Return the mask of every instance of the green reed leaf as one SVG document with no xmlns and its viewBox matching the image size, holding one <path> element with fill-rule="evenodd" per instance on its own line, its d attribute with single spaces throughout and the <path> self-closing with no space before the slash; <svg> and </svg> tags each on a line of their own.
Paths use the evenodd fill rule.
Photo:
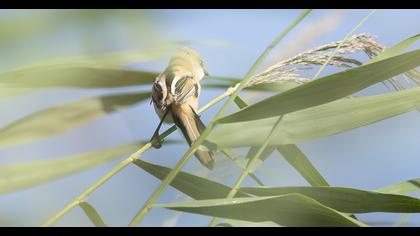
<svg viewBox="0 0 420 236">
<path fill-rule="evenodd" d="M 90 204 L 86 202 L 82 202 L 78 204 L 83 210 L 85 213 L 95 226 L 100 227 L 107 227 L 107 226 L 99 214 L 94 207 Z"/>
<path fill-rule="evenodd" d="M 401 195 L 389 194 L 385 194 L 369 191 L 360 190 L 351 188 L 335 187 L 303 187 L 257 187 L 241 188 L 241 191 L 258 196 L 273 196 L 296 193 L 302 194 L 311 198 L 325 205 L 341 212 L 352 213 L 386 212 L 403 213 L 401 212 L 408 213 L 420 212 L 420 199 L 410 197 Z"/>
<path fill-rule="evenodd" d="M 374 191 L 382 193 L 399 194 L 404 194 L 402 195 L 410 194 L 416 192 L 420 190 L 420 178 L 416 178 L 418 179 L 413 179 L 400 183 L 394 184 L 384 187 L 374 190 Z"/>
<path fill-rule="evenodd" d="M 291 165 L 297 170 L 306 181 L 313 186 L 329 186 L 328 182 L 324 178 L 319 172 L 313 165 L 306 156 L 296 145 L 292 144 L 286 145 L 280 145 L 276 148 L 288 162 Z"/>
<path fill-rule="evenodd" d="M 66 157 L 62 157 L 51 160 L 36 161 L 19 164 L 13 164 L 0 166 L 0 194 L 5 194 L 22 190 L 58 179 L 72 174 L 80 172 L 105 163 L 116 160 L 133 152 L 140 146 L 139 142 L 133 143 L 120 145 L 108 148 L 89 152 Z"/>
<path fill-rule="evenodd" d="M 273 96 L 256 103 L 230 115 L 221 118 L 218 121 L 222 123 L 228 123 L 262 119 L 285 114 L 323 104 L 339 99 L 352 94 L 374 84 L 385 80 L 414 68 L 420 65 L 420 50 L 416 50 L 410 52 L 351 69 L 321 78 L 282 93 Z"/>
<path fill-rule="evenodd" d="M 270 142 L 270 145 L 274 145 L 295 144 L 318 139 L 335 134 L 347 131 L 389 118 L 418 108 L 420 104 L 420 87 L 402 91 L 373 96 L 344 99 L 326 104 L 291 113 L 284 116 L 279 128 Z M 266 119 L 226 124 L 222 124 L 209 136 L 208 140 L 218 146 L 218 148 L 250 146 L 257 146 L 262 144 L 262 140 L 269 132 L 276 119 L 276 117 Z"/>
<path fill-rule="evenodd" d="M 26 143 L 61 134 L 79 127 L 111 113 L 143 101 L 149 97 L 149 92 L 138 93 L 111 95 L 101 96 L 84 99 L 48 108 L 35 112 L 12 123 L 0 129 L 0 148 Z"/>
<path fill-rule="evenodd" d="M 229 187 L 211 180 L 187 173 L 181 171 L 175 178 L 171 183 L 171 186 L 182 192 L 187 195 L 194 199 L 200 200 L 205 199 L 220 198 L 224 197 L 229 193 L 230 189 Z M 146 162 L 139 159 L 134 160 L 134 164 L 141 168 L 150 174 L 161 180 L 163 180 L 172 169 L 166 167 Z M 236 196 L 241 197 L 249 196 L 247 194 L 239 193 Z"/>
<path fill-rule="evenodd" d="M 315 200 L 300 194 L 288 194 L 284 195 L 265 197 L 248 197 L 224 199 L 199 200 L 184 202 L 179 202 L 153 205 L 159 207 L 180 211 L 211 216 L 256 222 L 270 221 L 283 226 L 364 226 L 366 225 L 346 215 L 324 205 Z"/>
</svg>

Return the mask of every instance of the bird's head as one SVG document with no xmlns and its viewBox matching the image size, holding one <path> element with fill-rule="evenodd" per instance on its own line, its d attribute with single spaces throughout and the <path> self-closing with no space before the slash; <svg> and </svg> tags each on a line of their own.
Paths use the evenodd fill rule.
<svg viewBox="0 0 420 236">
<path fill-rule="evenodd" d="M 201 56 L 198 52 L 193 49 L 188 47 L 184 47 L 171 59 L 171 63 L 175 63 L 186 67 L 192 71 L 195 72 L 200 72 L 195 74 L 209 75 L 207 69 L 205 68 L 203 60 Z"/>
</svg>

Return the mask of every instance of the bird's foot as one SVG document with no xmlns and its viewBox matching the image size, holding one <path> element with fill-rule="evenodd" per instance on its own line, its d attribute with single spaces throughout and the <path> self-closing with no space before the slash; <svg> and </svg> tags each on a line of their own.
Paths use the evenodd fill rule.
<svg viewBox="0 0 420 236">
<path fill-rule="evenodd" d="M 162 147 L 162 138 L 161 140 L 158 133 L 155 133 L 152 137 L 149 142 L 151 143 L 154 148 L 159 149 Z"/>
</svg>

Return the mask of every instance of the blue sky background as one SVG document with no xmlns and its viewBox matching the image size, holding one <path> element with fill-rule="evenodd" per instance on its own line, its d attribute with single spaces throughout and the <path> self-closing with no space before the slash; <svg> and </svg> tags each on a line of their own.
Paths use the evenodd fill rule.
<svg viewBox="0 0 420 236">
<path fill-rule="evenodd" d="M 9 10 L 0 10 L 0 24 L 15 17 L 25 22 L 48 16 L 44 24 L 52 24 L 50 20 L 57 20 L 57 27 L 33 37 L 1 42 L 6 32 L 0 32 L 0 49 L 4 52 L 0 59 L 0 71 L 4 72 L 13 68 L 40 60 L 122 50 L 149 50 L 161 44 L 174 42 L 193 47 L 202 54 L 207 68 L 212 75 L 242 77 L 269 43 L 299 15 L 301 10 L 279 10 L 183 10 L 111 11 L 98 17 L 101 27 L 95 28 L 98 32 L 85 31 L 87 22 L 80 17 L 65 19 L 54 11 L 48 10 L 27 11 Z M 352 187 L 369 190 L 420 177 L 420 113 L 411 112 L 390 119 L 344 133 L 305 143 L 299 145 L 326 179 L 334 186 Z M 55 137 L 23 145 L 0 149 L 0 165 L 37 160 L 52 159 L 140 139 L 148 139 L 158 123 L 157 117 L 147 101 L 133 107 L 97 120 L 80 128 Z M 22 191 L 0 196 L 0 225 L 29 226 L 39 225 L 101 177 L 125 157 L 92 169 Z M 95 206 L 108 224 L 114 226 L 125 226 L 160 182 L 135 166 L 129 166 L 96 191 L 88 198 L 88 202 Z M 368 14 L 370 10 L 315 10 L 275 48 L 260 70 L 280 59 L 329 42 L 340 40 Z M 109 90 L 70 90 L 59 89 L 27 94 L 7 99 L 0 100 L 0 128 L 17 119 L 40 109 L 89 96 L 114 92 Z M 420 32 L 420 10 L 378 10 L 355 33 L 366 32 L 376 36 L 379 43 L 388 47 Z M 256 173 L 267 185 L 308 185 L 281 157 L 279 153 L 274 153 Z M 162 209 L 153 209 L 144 219 L 141 226 L 206 226 L 211 218 Z M 183 170 L 200 175 L 209 174 L 209 178 L 231 185 L 240 172 L 222 156 L 217 156 L 216 170 L 210 174 L 193 158 Z M 187 145 L 181 144 L 148 151 L 144 156 L 144 160 L 172 167 L 187 149 Z M 75 208 L 58 222 L 56 226 L 92 226 L 80 208 Z M 360 219 L 374 225 L 393 224 L 401 214 L 376 213 L 360 215 Z M 164 57 L 157 60 L 130 63 L 129 68 L 162 71 L 170 58 Z M 158 202 L 171 202 L 189 199 L 170 187 L 160 198 Z M 205 104 L 221 93 L 219 89 L 205 89 L 199 104 Z M 389 91 L 382 85 L 375 85 L 360 93 L 366 95 Z M 201 115 L 206 124 L 221 106 L 217 105 Z M 410 219 L 409 226 L 420 226 L 420 214 L 415 214 Z M 121 20 L 121 16 L 133 15 L 133 25 L 128 26 Z M 320 75 L 325 75 L 338 70 L 328 68 Z M 173 139 L 181 139 L 180 133 L 173 133 Z M 358 59 L 365 61 L 367 56 L 358 55 Z M 243 185 L 252 185 L 252 181 L 247 180 Z M 418 48 L 419 42 L 411 47 Z M 249 93 L 245 97 L 252 98 Z"/>
</svg>

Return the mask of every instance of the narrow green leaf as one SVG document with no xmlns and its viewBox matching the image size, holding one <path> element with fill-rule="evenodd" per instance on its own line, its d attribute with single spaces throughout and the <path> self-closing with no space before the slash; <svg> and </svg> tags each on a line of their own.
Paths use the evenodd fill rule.
<svg viewBox="0 0 420 236">
<path fill-rule="evenodd" d="M 86 202 L 80 202 L 79 205 L 82 208 L 85 213 L 96 227 L 107 227 L 107 226 L 99 214 L 92 205 Z"/>
<path fill-rule="evenodd" d="M 420 104 L 420 87 L 402 91 L 373 96 L 344 99 L 326 104 L 295 112 L 286 115 L 280 123 L 280 127 L 271 140 L 269 145 L 274 145 L 295 144 L 324 137 L 343 132 L 386 119 L 418 108 Z M 261 145 L 264 138 L 269 132 L 276 119 L 275 117 L 266 119 L 226 124 L 222 124 L 211 133 L 208 140 L 216 145 L 220 148 L 250 146 L 257 146 Z"/>
<path fill-rule="evenodd" d="M 249 173 L 253 173 L 256 169 L 260 167 L 265 160 L 273 153 L 275 148 L 271 147 L 266 147 L 260 155 L 260 157 L 252 164 L 254 165 L 250 167 L 249 172 Z M 260 148 L 261 147 L 251 147 L 248 152 L 246 156 L 246 162 L 248 162 L 255 154 L 256 156 L 258 152 Z M 240 96 L 236 96 L 234 100 L 235 104 L 241 109 L 247 107 L 248 105 Z"/>
<path fill-rule="evenodd" d="M 71 63 L 67 64 L 56 64 L 37 66 L 32 66 L 5 73 L 0 75 L 0 84 L 2 87 L 19 88 L 50 88 L 54 87 L 69 88 L 106 88 L 121 87 L 137 85 L 148 84 L 152 83 L 158 74 L 154 72 L 137 71 L 115 68 L 105 68 L 93 65 L 90 63 Z"/>
<path fill-rule="evenodd" d="M 404 50 L 406 49 L 418 40 L 420 39 L 420 33 L 409 38 L 404 40 L 393 46 L 384 50 L 384 52 L 373 58 L 364 64 L 368 64 L 372 63 L 398 55 Z"/>
<path fill-rule="evenodd" d="M 172 53 L 174 49 L 180 46 L 178 43 L 163 43 L 156 47 L 150 48 L 147 50 L 137 50 L 121 51 L 91 55 L 88 57 L 81 56 L 49 59 L 44 61 L 36 62 L 0 75 L 0 99 L 13 96 L 27 92 L 44 89 L 53 88 L 108 88 L 143 85 L 152 83 L 159 73 L 155 72 L 123 69 L 121 66 L 131 62 L 144 62 L 159 58 L 166 57 Z"/>
<path fill-rule="evenodd" d="M 306 156 L 297 146 L 293 144 L 287 145 L 280 145 L 276 148 L 288 162 L 290 164 L 305 178 L 305 180 L 313 186 L 329 186 L 329 184 L 312 164 Z"/>
<path fill-rule="evenodd" d="M 416 50 L 407 53 L 351 69 L 321 78 L 282 93 L 273 96 L 256 103 L 230 115 L 220 118 L 218 121 L 222 123 L 228 123 L 261 119 L 285 114 L 330 102 L 345 97 L 376 83 L 380 82 L 414 68 L 420 65 L 420 50 Z"/>
<path fill-rule="evenodd" d="M 335 187 L 255 187 L 249 188 L 241 188 L 241 191 L 258 196 L 274 196 L 286 194 L 297 193 L 310 197 L 327 206 L 342 212 L 351 213 L 387 212 L 409 213 L 420 212 L 420 199 L 418 199 L 402 195 L 386 194 L 349 188 Z"/>
<path fill-rule="evenodd" d="M 297 146 L 293 144 L 287 145 L 280 145 L 276 148 L 288 162 L 291 165 L 313 186 L 330 186 L 327 182 L 312 164 L 306 156 Z M 251 169 L 251 172 L 255 171 L 272 152 L 274 151 L 275 147 L 270 146 L 262 153 L 258 163 Z M 237 95 L 238 101 L 235 101 L 239 108 L 243 108 L 249 105 Z M 247 155 L 247 159 L 253 156 L 258 151 L 259 147 L 251 147 Z"/>
<path fill-rule="evenodd" d="M 313 186 L 330 186 L 327 182 L 312 164 L 303 152 L 295 145 L 290 144 L 288 145 L 280 145 L 276 148 L 288 162 L 290 164 Z M 274 151 L 275 147 L 271 146 L 266 148 L 259 158 L 258 162 L 251 168 L 250 173 L 254 172 L 273 151 Z M 239 108 L 243 108 L 249 105 L 237 95 L 238 100 L 237 102 L 235 98 L 235 102 Z M 247 159 L 255 155 L 259 148 L 260 147 L 251 147 L 247 155 Z"/>
<path fill-rule="evenodd" d="M 398 194 L 407 195 L 405 194 L 410 194 L 416 192 L 420 190 L 420 178 L 416 178 L 418 179 L 414 179 L 410 180 L 400 183 L 395 184 L 381 188 L 374 190 L 374 191 L 382 193 Z"/>
<path fill-rule="evenodd" d="M 315 200 L 300 194 L 287 194 L 285 195 L 266 197 L 249 197 L 224 199 L 199 200 L 184 202 L 180 202 L 154 205 L 154 207 L 161 207 L 179 211 L 219 217 L 229 218 L 239 220 L 256 222 L 271 221 L 280 225 L 285 226 L 365 226 L 364 224 L 345 215 L 331 208 L 325 206 Z"/>
<path fill-rule="evenodd" d="M 197 176 L 181 171 L 175 178 L 171 183 L 171 186 L 191 197 L 191 198 L 199 200 L 204 199 L 220 198 L 224 197 L 229 193 L 230 189 L 229 187 L 211 180 Z M 148 163 L 139 159 L 134 160 L 134 164 L 141 168 L 150 174 L 161 180 L 163 180 L 172 169 L 154 164 Z M 239 192 L 236 196 L 241 197 L 245 197 L 249 195 Z"/>
<path fill-rule="evenodd" d="M 247 107 L 248 105 L 243 99 L 238 96 L 236 96 L 234 100 L 235 104 L 241 109 Z"/>
<path fill-rule="evenodd" d="M 148 98 L 150 94 L 148 91 L 143 93 L 121 94 L 94 97 L 76 101 L 38 111 L 20 119 L 0 129 L 0 148 L 29 142 L 56 135 L 72 130 L 108 114 L 116 111 L 144 100 Z"/>
<path fill-rule="evenodd" d="M 140 145 L 136 142 L 90 152 L 67 157 L 62 157 L 55 159 L 30 162 L 29 163 L 5 165 L 0 167 L 0 194 L 5 194 L 25 189 L 67 176 L 71 174 L 77 173 L 102 164 L 118 159 L 131 153 L 137 150 Z"/>
</svg>

